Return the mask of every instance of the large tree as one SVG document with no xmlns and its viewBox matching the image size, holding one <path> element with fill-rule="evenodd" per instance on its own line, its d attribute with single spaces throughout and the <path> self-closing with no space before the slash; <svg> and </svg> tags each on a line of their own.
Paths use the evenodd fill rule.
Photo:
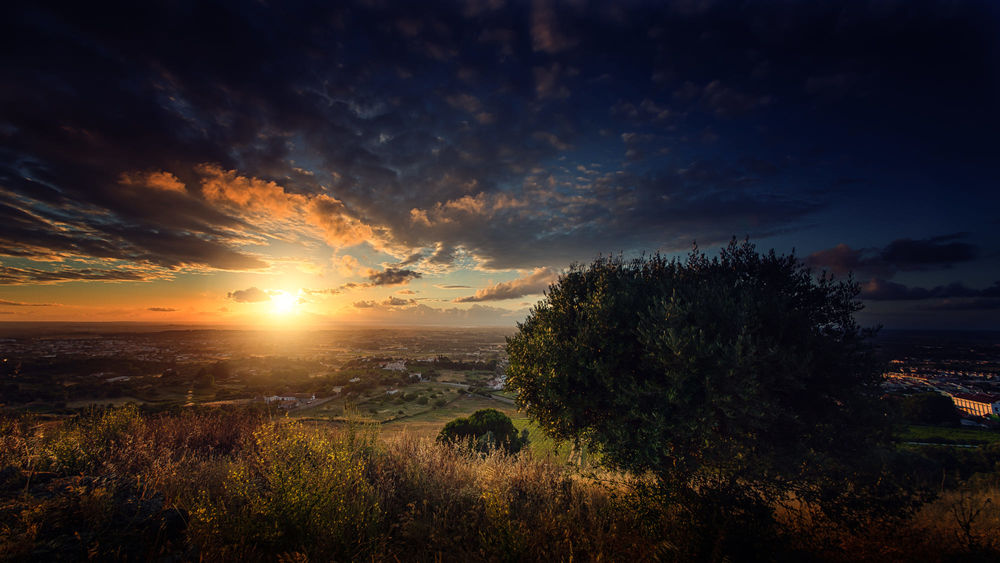
<svg viewBox="0 0 1000 563">
<path fill-rule="evenodd" d="M 658 255 L 636 259 L 602 258 L 587 266 L 576 265 L 559 278 L 507 343 L 510 360 L 506 385 L 518 392 L 518 403 L 546 432 L 559 439 L 584 442 L 600 451 L 607 465 L 638 475 L 651 476 L 669 499 L 686 507 L 723 506 L 726 514 L 740 511 L 769 514 L 776 501 L 789 498 L 823 503 L 830 512 L 848 506 L 844 493 L 857 490 L 857 462 L 869 458 L 874 446 L 886 438 L 888 427 L 879 403 L 881 372 L 867 340 L 872 331 L 862 330 L 852 316 L 860 309 L 858 284 L 812 273 L 794 256 L 758 253 L 751 243 L 734 241 L 713 259 L 696 250 L 684 260 L 670 260 Z"/>
</svg>

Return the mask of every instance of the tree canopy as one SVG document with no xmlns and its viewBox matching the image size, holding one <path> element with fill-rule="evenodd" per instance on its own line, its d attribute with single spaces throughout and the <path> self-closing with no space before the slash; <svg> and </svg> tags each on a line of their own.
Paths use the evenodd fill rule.
<svg viewBox="0 0 1000 563">
<path fill-rule="evenodd" d="M 861 329 L 852 315 L 861 308 L 857 283 L 814 274 L 792 255 L 759 254 L 751 243 L 733 241 L 713 259 L 695 249 L 684 261 L 656 255 L 630 260 L 619 257 L 601 258 L 586 266 L 575 265 L 556 282 L 507 343 L 510 360 L 506 385 L 518 392 L 518 404 L 547 432 L 560 440 L 581 440 L 601 452 L 606 464 L 638 474 L 652 474 L 674 499 L 726 499 L 725 505 L 761 506 L 793 492 L 798 499 L 821 499 L 842 488 L 837 476 L 851 475 L 857 460 L 867 457 L 873 446 L 887 437 L 888 427 L 879 404 L 881 371 L 867 340 L 873 332 Z"/>
<path fill-rule="evenodd" d="M 460 443 L 471 441 L 474 448 L 484 453 L 494 449 L 501 449 L 507 453 L 513 454 L 519 452 L 522 447 L 527 444 L 527 434 L 519 436 L 516 429 L 508 416 L 495 409 L 483 409 L 477 411 L 468 417 L 463 417 L 452 420 L 441 430 L 437 438 L 438 442 Z"/>
<path fill-rule="evenodd" d="M 902 414 L 905 419 L 914 423 L 937 424 L 959 424 L 960 417 L 952 399 L 948 396 L 935 392 L 927 392 L 908 396 L 902 399 Z"/>
</svg>

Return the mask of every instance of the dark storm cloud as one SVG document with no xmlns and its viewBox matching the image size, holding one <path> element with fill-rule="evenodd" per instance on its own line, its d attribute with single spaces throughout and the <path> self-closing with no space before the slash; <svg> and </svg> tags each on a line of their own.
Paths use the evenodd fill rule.
<svg viewBox="0 0 1000 563">
<path fill-rule="evenodd" d="M 853 249 L 845 244 L 840 244 L 832 248 L 812 253 L 804 261 L 812 267 L 825 269 L 836 275 L 845 275 L 851 272 L 866 276 L 889 277 L 899 271 L 918 271 L 950 268 L 956 264 L 972 261 L 980 256 L 979 246 L 960 240 L 968 236 L 964 233 L 952 234 L 917 240 L 907 238 L 894 240 L 883 248 Z"/>
<path fill-rule="evenodd" d="M 490 268 L 525 268 L 590 258 L 599 252 L 687 248 L 692 240 L 708 244 L 747 234 L 760 237 L 797 230 L 850 186 L 831 187 L 825 178 L 842 177 L 841 163 L 875 160 L 888 163 L 960 162 L 955 175 L 989 165 L 997 88 L 991 76 L 996 10 L 983 3 L 902 3 L 878 7 L 830 2 L 718 4 L 697 2 L 606 4 L 469 2 L 459 6 L 385 2 L 332 3 L 315 5 L 142 2 L 109 13 L 81 5 L 9 4 L 0 16 L 3 69 L 9 79 L 0 98 L 0 248 L 6 256 L 44 258 L 59 255 L 114 259 L 167 268 L 259 269 L 268 264 L 239 247 L 275 233 L 206 199 L 197 170 L 205 163 L 280 185 L 290 194 L 327 195 L 314 208 L 337 231 L 349 219 L 372 227 L 374 235 L 414 251 L 394 272 L 426 260 L 447 265 L 461 248 Z M 859 263 L 876 258 L 900 270 L 963 262 L 969 255 L 961 240 L 927 240 L 886 247 L 887 256 L 860 255 Z"/>
<path fill-rule="evenodd" d="M 256 287 L 251 287 L 244 290 L 236 290 L 227 294 L 227 298 L 228 298 L 240 303 L 251 303 L 262 302 L 271 300 L 271 297 L 269 293 Z"/>
<path fill-rule="evenodd" d="M 845 276 L 852 273 L 878 275 L 891 275 L 888 267 L 877 255 L 863 249 L 854 249 L 842 243 L 834 247 L 814 252 L 804 259 L 805 263 L 812 267 L 826 270 L 838 276 Z"/>
<path fill-rule="evenodd" d="M 0 196 L 0 255 L 42 258 L 54 255 L 92 257 L 131 261 L 172 268 L 184 265 L 198 265 L 221 269 L 237 270 L 267 267 L 263 261 L 234 250 L 222 241 L 226 238 L 217 227 L 237 226 L 239 222 L 213 211 L 185 196 L 148 189 L 146 194 L 130 196 L 136 203 L 128 207 L 138 222 L 129 221 L 119 214 L 116 222 L 90 203 L 63 202 L 54 207 L 35 201 L 26 205 Z M 216 220 L 216 226 L 200 223 L 199 212 L 202 218 Z M 141 213 L 145 207 L 150 213 L 140 219 L 134 214 Z M 20 185 L 16 180 L 6 185 Z"/>
<path fill-rule="evenodd" d="M 959 282 L 931 288 L 913 287 L 876 278 L 862 285 L 861 298 L 878 301 L 905 301 L 935 299 L 970 298 L 995 298 L 1000 297 L 1000 281 L 984 289 L 976 289 L 970 288 Z"/>
<path fill-rule="evenodd" d="M 930 311 L 960 311 L 971 312 L 1000 310 L 1000 298 L 977 298 L 969 300 L 946 299 L 936 303 L 922 305 L 919 309 Z"/>
<path fill-rule="evenodd" d="M 442 245 L 431 255 L 426 259 L 429 264 L 449 265 L 455 261 L 457 249 L 453 247 Z"/>
<path fill-rule="evenodd" d="M 392 268 L 388 268 L 380 272 L 374 272 L 368 275 L 371 286 L 385 286 L 400 285 L 408 283 L 412 280 L 422 277 L 421 273 L 413 270 Z"/>
<path fill-rule="evenodd" d="M 404 268 L 404 267 L 417 264 L 422 261 L 427 257 L 426 253 L 421 251 L 413 253 L 402 261 L 395 265 L 400 268 Z"/>
<path fill-rule="evenodd" d="M 47 284 L 78 281 L 106 281 L 113 282 L 132 281 L 148 281 L 162 277 L 154 273 L 131 270 L 119 270 L 88 268 L 76 269 L 64 268 L 50 271 L 33 268 L 0 267 L 0 285 Z"/>
<path fill-rule="evenodd" d="M 966 236 L 963 232 L 924 240 L 900 239 L 894 241 L 884 248 L 880 255 L 885 262 L 895 265 L 901 269 L 915 269 L 940 267 L 973 260 L 978 257 L 978 248 L 974 245 L 958 240 Z"/>
</svg>

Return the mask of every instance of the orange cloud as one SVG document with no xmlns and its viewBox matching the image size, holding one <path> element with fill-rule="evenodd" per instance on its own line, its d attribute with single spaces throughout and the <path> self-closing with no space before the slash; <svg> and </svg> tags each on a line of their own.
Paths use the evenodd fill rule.
<svg viewBox="0 0 1000 563">
<path fill-rule="evenodd" d="M 371 227 L 351 215 L 342 201 L 324 194 L 310 195 L 290 193 L 277 183 L 239 175 L 233 170 L 224 170 L 216 164 L 201 164 L 196 170 L 203 175 L 202 186 L 203 195 L 209 201 L 254 215 L 256 222 L 272 223 L 269 230 L 273 233 L 280 233 L 283 227 L 294 231 L 300 228 L 315 229 L 329 245 L 338 247 L 349 246 L 376 239 Z M 275 224 L 275 219 L 288 224 L 283 225 Z"/>
<path fill-rule="evenodd" d="M 210 201 L 234 206 L 256 212 L 272 214 L 280 218 L 286 218 L 292 215 L 303 206 L 306 200 L 304 196 L 289 193 L 274 182 L 241 176 L 234 170 L 224 170 L 218 165 L 205 163 L 198 166 L 196 171 L 202 175 L 202 194 Z"/>
<path fill-rule="evenodd" d="M 161 171 L 159 172 L 141 172 L 123 173 L 120 177 L 120 183 L 127 186 L 132 186 L 145 187 L 169 192 L 186 193 L 185 185 L 175 176 L 168 172 Z"/>
<path fill-rule="evenodd" d="M 374 239 L 374 234 L 371 228 L 347 213 L 346 208 L 340 200 L 322 194 L 316 196 L 309 202 L 306 218 L 309 223 L 320 228 L 324 234 L 327 242 L 334 246 L 349 246 Z"/>
<path fill-rule="evenodd" d="M 338 269 L 338 273 L 345 277 L 349 277 L 355 275 L 358 271 L 360 267 L 360 262 L 354 257 L 350 255 L 346 255 L 339 257 L 332 258 L 333 265 Z"/>
<path fill-rule="evenodd" d="M 484 220 L 491 218 L 499 210 L 516 208 L 525 206 L 526 202 L 504 193 L 496 194 L 487 194 L 482 191 L 474 195 L 465 195 L 461 197 L 443 202 L 438 202 L 433 207 L 426 210 L 416 208 L 410 209 L 410 219 L 412 223 L 428 227 L 468 219 L 468 216 L 481 216 Z M 475 187 L 474 183 L 467 187 Z"/>
<path fill-rule="evenodd" d="M 478 290 L 471 296 L 455 299 L 454 302 L 476 302 L 501 300 L 515 298 L 533 294 L 541 294 L 554 282 L 558 279 L 558 274 L 548 268 L 537 268 L 527 276 L 506 282 L 499 283 L 491 287 Z"/>
<path fill-rule="evenodd" d="M 251 287 L 244 290 L 238 290 L 227 293 L 227 298 L 228 298 L 240 303 L 251 303 L 262 302 L 271 300 L 271 295 L 268 293 L 256 287 Z"/>
</svg>

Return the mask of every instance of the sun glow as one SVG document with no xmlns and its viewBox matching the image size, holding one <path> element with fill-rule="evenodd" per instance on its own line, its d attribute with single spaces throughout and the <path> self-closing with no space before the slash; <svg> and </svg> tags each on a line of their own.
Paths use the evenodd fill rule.
<svg viewBox="0 0 1000 563">
<path fill-rule="evenodd" d="M 272 313 L 276 315 L 288 315 L 296 312 L 298 304 L 298 296 L 282 291 L 272 294 L 271 298 L 272 304 Z"/>
</svg>

